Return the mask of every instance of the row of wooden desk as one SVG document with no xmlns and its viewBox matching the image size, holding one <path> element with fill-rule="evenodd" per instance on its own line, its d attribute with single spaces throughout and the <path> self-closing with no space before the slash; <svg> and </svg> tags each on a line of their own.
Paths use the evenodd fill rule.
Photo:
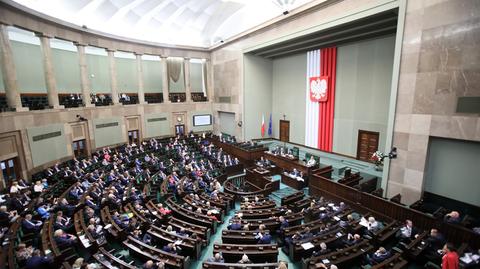
<svg viewBox="0 0 480 269">
<path fill-rule="evenodd" d="M 270 153 L 266 147 L 261 147 L 257 149 L 247 150 L 232 144 L 222 142 L 217 138 L 210 138 L 211 143 L 218 147 L 222 148 L 225 152 L 234 156 L 243 162 L 246 166 L 251 168 L 247 169 L 247 178 L 255 181 L 262 181 L 265 176 L 281 173 L 281 182 L 295 189 L 300 190 L 307 186 L 310 178 L 314 171 L 317 172 L 320 164 L 313 166 L 308 166 L 302 161 L 295 157 L 293 158 L 276 154 Z M 255 161 L 263 157 L 268 160 L 275 164 L 275 165 L 264 170 L 263 169 L 255 165 Z M 295 169 L 303 173 L 304 182 L 289 177 L 282 172 L 286 171 L 290 172 L 294 170 Z M 258 185 L 252 182 L 254 185 L 261 186 L 265 184 Z"/>
<path fill-rule="evenodd" d="M 268 150 L 267 148 L 263 147 L 256 148 L 252 149 L 248 149 L 248 150 L 232 144 L 221 142 L 217 137 L 209 138 L 209 140 L 213 145 L 222 148 L 223 151 L 236 157 L 243 163 L 248 167 L 253 165 L 255 160 L 260 159 L 264 151 Z"/>
</svg>

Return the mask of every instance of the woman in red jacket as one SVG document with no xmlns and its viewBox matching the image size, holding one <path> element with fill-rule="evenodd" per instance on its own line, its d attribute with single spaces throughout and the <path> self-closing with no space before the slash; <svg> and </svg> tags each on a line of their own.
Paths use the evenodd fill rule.
<svg viewBox="0 0 480 269">
<path fill-rule="evenodd" d="M 454 246 L 450 243 L 448 243 L 444 245 L 443 250 L 444 256 L 443 254 L 442 261 L 442 269 L 458 269 L 459 267 L 459 257 L 455 250 Z"/>
</svg>

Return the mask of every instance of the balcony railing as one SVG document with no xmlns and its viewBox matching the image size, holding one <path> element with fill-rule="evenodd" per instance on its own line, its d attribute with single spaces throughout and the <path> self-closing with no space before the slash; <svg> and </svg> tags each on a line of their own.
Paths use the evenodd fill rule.
<svg viewBox="0 0 480 269">
<path fill-rule="evenodd" d="M 64 106 L 66 108 L 80 107 L 84 106 L 83 103 L 83 96 L 80 94 L 58 94 L 59 100 L 59 104 Z"/>
<path fill-rule="evenodd" d="M 119 102 L 123 104 L 124 105 L 138 104 L 139 102 L 138 98 L 138 94 L 136 93 L 123 93 L 119 95 Z"/>
<path fill-rule="evenodd" d="M 194 92 L 196 93 L 191 93 L 191 98 L 193 102 L 207 102 L 208 100 L 207 96 L 202 92 Z"/>
<path fill-rule="evenodd" d="M 100 93 L 98 94 L 91 94 L 91 102 L 96 106 L 108 106 L 112 104 L 112 99 L 110 94 L 106 94 Z"/>
<path fill-rule="evenodd" d="M 30 111 L 31 110 L 41 110 L 50 108 L 48 101 L 48 98 L 46 93 L 42 93 L 34 94 L 36 93 L 32 93 L 30 94 L 21 94 L 21 99 L 22 107 L 28 107 Z"/>
<path fill-rule="evenodd" d="M 163 103 L 163 93 L 145 93 L 145 101 L 150 104 L 155 103 Z"/>
<path fill-rule="evenodd" d="M 186 93 L 169 93 L 169 99 L 170 101 L 175 103 L 176 102 L 186 102 Z"/>
</svg>

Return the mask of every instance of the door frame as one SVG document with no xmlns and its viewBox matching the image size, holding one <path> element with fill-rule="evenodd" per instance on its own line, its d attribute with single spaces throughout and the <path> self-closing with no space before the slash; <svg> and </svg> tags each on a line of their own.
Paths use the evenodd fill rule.
<svg viewBox="0 0 480 269">
<path fill-rule="evenodd" d="M 365 133 L 366 134 L 376 135 L 378 136 L 376 148 L 378 149 L 380 141 L 380 132 L 370 131 L 364 130 L 360 130 L 359 128 L 357 135 L 357 144 L 356 159 L 359 160 L 360 160 L 359 156 L 360 150 L 360 140 L 361 134 Z M 367 161 L 370 162 L 372 161 Z"/>
<path fill-rule="evenodd" d="M 185 124 L 183 123 L 178 123 L 180 124 L 175 124 L 175 125 L 174 129 L 175 127 L 174 133 L 175 131 L 175 136 L 179 135 L 177 133 L 177 126 L 182 126 L 183 128 L 183 135 L 186 135 L 185 126 Z"/>
<path fill-rule="evenodd" d="M 279 120 L 279 140 L 283 142 L 289 142 L 290 126 L 290 121 L 288 120 Z M 287 124 L 288 126 L 288 139 L 286 140 L 282 140 L 282 123 Z"/>
</svg>

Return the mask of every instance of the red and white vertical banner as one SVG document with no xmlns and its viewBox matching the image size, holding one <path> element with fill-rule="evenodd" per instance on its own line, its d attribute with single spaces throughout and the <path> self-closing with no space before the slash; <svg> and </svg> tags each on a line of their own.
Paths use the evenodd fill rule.
<svg viewBox="0 0 480 269">
<path fill-rule="evenodd" d="M 325 151 L 332 151 L 333 139 L 333 127 L 334 115 L 335 93 L 336 63 L 336 47 L 328 48 L 307 52 L 307 75 L 306 98 L 306 119 L 305 142 L 307 146 L 318 148 Z"/>
<path fill-rule="evenodd" d="M 305 145 L 311 147 L 318 148 L 318 128 L 319 118 L 318 120 L 319 103 L 311 100 L 310 78 L 314 78 L 320 76 L 320 50 L 315 50 L 307 52 L 307 71 L 306 94 L 306 113 L 305 136 Z"/>
</svg>

